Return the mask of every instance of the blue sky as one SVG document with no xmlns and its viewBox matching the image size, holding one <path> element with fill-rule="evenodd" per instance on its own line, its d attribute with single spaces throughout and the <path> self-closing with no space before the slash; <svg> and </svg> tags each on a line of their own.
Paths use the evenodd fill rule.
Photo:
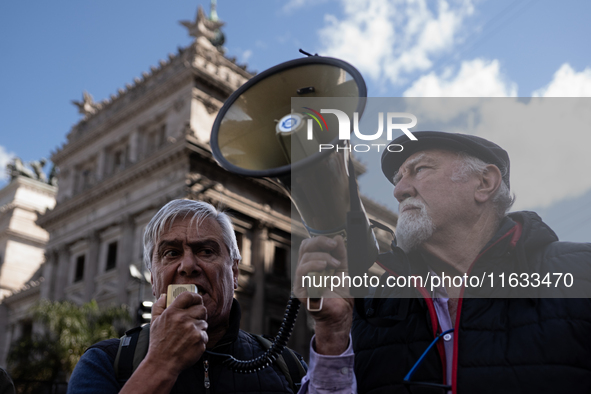
<svg viewBox="0 0 591 394">
<path fill-rule="evenodd" d="M 262 71 L 276 64 L 299 57 L 298 49 L 344 59 L 358 68 L 366 80 L 370 97 L 418 96 L 591 96 L 591 54 L 588 49 L 590 2 L 570 0 L 559 2 L 548 0 L 438 0 L 276 0 L 256 1 L 218 0 L 218 15 L 225 21 L 226 53 L 247 64 L 249 70 Z M 0 113 L 2 120 L 0 143 L 0 166 L 4 167 L 8 157 L 14 153 L 27 162 L 47 156 L 64 142 L 67 131 L 81 118 L 71 101 L 80 99 L 84 89 L 101 101 L 181 46 L 187 46 L 192 40 L 178 20 L 193 20 L 199 4 L 209 11 L 209 1 L 179 0 L 172 2 L 137 0 L 89 2 L 36 2 L 1 2 L 0 7 Z M 543 192 L 522 193 L 519 208 L 536 208 L 550 218 L 556 216 L 562 237 L 578 241 L 591 239 L 591 228 L 576 207 L 586 208 L 591 200 L 589 175 L 579 188 L 560 187 L 550 200 L 537 198 Z M 574 167 L 579 173 L 589 169 L 586 161 L 574 162 L 569 151 L 552 150 L 552 162 L 541 169 L 549 181 Z M 374 198 L 390 207 L 392 198 L 389 192 Z M 566 160 L 570 163 L 569 169 L 559 169 L 552 163 Z M 516 164 L 528 158 L 512 157 Z M 578 135 L 564 137 L 578 139 Z"/>
</svg>

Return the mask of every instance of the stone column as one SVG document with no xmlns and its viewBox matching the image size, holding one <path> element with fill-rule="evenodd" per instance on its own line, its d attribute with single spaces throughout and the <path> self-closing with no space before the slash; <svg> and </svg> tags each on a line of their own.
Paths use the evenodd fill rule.
<svg viewBox="0 0 591 394">
<path fill-rule="evenodd" d="M 135 130 L 131 132 L 129 139 L 129 155 L 128 159 L 131 164 L 135 163 L 138 161 L 139 157 L 139 134 L 138 130 Z"/>
<path fill-rule="evenodd" d="M 54 289 L 53 300 L 57 300 L 60 301 L 64 299 L 65 289 L 68 284 L 68 275 L 70 268 L 70 252 L 68 246 L 64 244 L 59 247 L 58 254 L 58 262 L 57 271 L 55 277 L 55 285 Z"/>
<path fill-rule="evenodd" d="M 44 299 L 50 299 L 54 293 L 58 261 L 58 254 L 55 249 L 50 249 L 45 252 L 45 261 L 43 265 L 43 273 L 44 281 L 41 286 L 40 293 L 40 297 Z"/>
<path fill-rule="evenodd" d="M 268 229 L 265 222 L 260 221 L 253 228 L 252 253 L 251 263 L 254 268 L 254 273 L 252 277 L 255 286 L 255 290 L 252 301 L 250 315 L 251 315 L 250 328 L 251 333 L 262 334 L 264 327 L 265 284 L 265 274 L 266 258 L 265 247 L 268 237 Z"/>
<path fill-rule="evenodd" d="M 106 148 L 101 148 L 98 155 L 96 174 L 97 182 L 105 178 L 107 170 L 107 155 Z"/>
<path fill-rule="evenodd" d="M 129 303 L 127 291 L 127 283 L 130 276 L 129 269 L 133 259 L 133 248 L 135 224 L 133 217 L 129 214 L 123 216 L 121 224 L 121 236 L 118 242 L 117 255 L 117 261 L 118 281 L 119 281 L 117 298 L 120 303 Z"/>
<path fill-rule="evenodd" d="M 96 290 L 96 283 L 95 279 L 98 274 L 98 268 L 100 264 L 99 258 L 100 254 L 100 235 L 98 230 L 90 229 L 88 237 L 88 251 L 84 271 L 84 301 L 87 302 L 91 300 Z"/>
</svg>

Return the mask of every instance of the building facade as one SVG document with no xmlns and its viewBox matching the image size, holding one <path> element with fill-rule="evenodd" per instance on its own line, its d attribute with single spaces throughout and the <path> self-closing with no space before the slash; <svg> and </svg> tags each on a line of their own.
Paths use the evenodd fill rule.
<svg viewBox="0 0 591 394">
<path fill-rule="evenodd" d="M 54 152 L 51 159 L 59 169 L 59 186 L 55 206 L 40 217 L 36 223 L 50 234 L 36 292 L 37 297 L 81 303 L 96 299 L 100 305 L 125 304 L 137 309 L 143 300 L 154 300 L 143 262 L 142 236 L 147 223 L 160 208 L 172 199 L 187 198 L 206 201 L 231 213 L 242 258 L 239 268 L 239 286 L 235 294 L 242 307 L 242 328 L 250 332 L 275 335 L 282 321 L 291 286 L 291 260 L 296 258 L 300 240 L 307 236 L 302 226 L 292 226 L 292 204 L 282 188 L 267 180 L 241 177 L 223 170 L 213 159 L 209 145 L 210 133 L 216 114 L 231 93 L 253 76 L 245 68 L 225 56 L 219 46 L 219 23 L 209 18 L 200 10 L 194 22 L 183 22 L 195 39 L 192 44 L 172 55 L 106 100 L 96 103 L 86 91 L 81 101 L 75 102 L 84 118 L 68 132 L 66 143 Z M 312 332 L 302 311 L 289 345 L 306 356 Z M 369 215 L 395 225 L 396 215 L 371 201 L 363 200 Z M 379 238 L 385 248 L 390 242 L 383 233 Z M 132 276 L 130 266 L 140 273 Z M 19 326 L 15 316 L 12 325 Z M 13 328 L 13 339 L 19 330 Z"/>
<path fill-rule="evenodd" d="M 291 202 L 280 188 L 265 180 L 244 178 L 226 172 L 213 160 L 209 147 L 212 124 L 225 99 L 252 76 L 244 67 L 225 57 L 208 37 L 208 20 L 201 11 L 194 22 L 184 22 L 195 39 L 191 45 L 179 51 L 105 102 L 94 102 L 87 92 L 77 104 L 84 117 L 67 135 L 67 142 L 54 153 L 51 159 L 60 170 L 56 206 L 37 221 L 49 234 L 40 297 L 82 303 L 95 298 L 101 305 L 125 303 L 135 309 L 142 300 L 153 300 L 150 283 L 129 274 L 131 265 L 144 274 L 142 239 L 144 228 L 155 213 L 171 199 L 184 198 L 204 200 L 230 212 L 243 258 L 240 267 L 239 287 L 235 294 L 242 307 L 242 329 L 268 334 L 280 324 L 290 292 L 291 220 Z M 307 334 L 300 340 L 302 344 L 311 337 Z M 308 332 L 303 321 L 302 330 Z"/>
</svg>

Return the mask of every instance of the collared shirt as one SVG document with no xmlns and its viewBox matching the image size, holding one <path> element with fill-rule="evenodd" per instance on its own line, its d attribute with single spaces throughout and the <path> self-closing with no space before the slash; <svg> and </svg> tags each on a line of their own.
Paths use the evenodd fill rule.
<svg viewBox="0 0 591 394">
<path fill-rule="evenodd" d="M 317 393 L 322 394 L 329 393 L 348 394 L 357 392 L 357 388 L 354 370 L 354 353 L 352 347 L 351 335 L 349 335 L 349 347 L 340 355 L 332 356 L 319 354 L 315 351 L 314 346 L 315 336 L 313 336 L 310 346 L 310 353 L 309 368 L 307 373 L 302 380 L 302 384 L 298 393 Z"/>
<path fill-rule="evenodd" d="M 354 372 L 354 353 L 352 347 L 352 339 L 350 335 L 349 340 L 349 346 L 341 355 L 335 356 L 329 356 L 316 353 L 314 346 L 315 335 L 311 340 L 310 349 L 310 359 L 308 373 L 302 380 L 302 385 L 298 393 L 316 393 L 323 394 L 327 393 L 342 394 L 356 393 L 357 384 Z M 447 330 L 453 328 L 448 306 L 449 298 L 445 287 L 441 286 L 433 289 L 433 300 L 436 313 L 442 332 Z M 446 370 L 447 384 L 451 385 L 453 356 L 453 332 L 443 336 L 446 362 Z M 430 275 L 436 275 L 432 271 Z"/>
<path fill-rule="evenodd" d="M 440 286 L 433 289 L 432 298 L 441 330 L 443 332 L 453 328 L 451 317 L 449 310 L 449 296 L 444 286 Z M 453 352 L 454 332 L 449 333 L 444 335 L 442 339 L 444 344 L 446 364 L 446 384 L 451 385 L 452 383 Z M 431 275 L 436 275 L 432 270 Z"/>
</svg>

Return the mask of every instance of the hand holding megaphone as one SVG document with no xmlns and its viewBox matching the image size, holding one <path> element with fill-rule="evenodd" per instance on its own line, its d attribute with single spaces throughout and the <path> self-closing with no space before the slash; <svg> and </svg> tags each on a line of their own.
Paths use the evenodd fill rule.
<svg viewBox="0 0 591 394">
<path fill-rule="evenodd" d="M 291 199 L 305 228 L 313 238 L 303 241 L 301 263 L 297 268 L 299 277 L 308 275 L 315 280 L 356 275 L 365 272 L 377 254 L 376 242 L 360 199 L 350 156 L 349 139 L 342 136 L 340 119 L 334 113 L 344 114 L 350 119 L 363 114 L 367 90 L 361 74 L 351 65 L 338 59 L 312 56 L 283 63 L 258 74 L 231 95 L 220 110 L 213 125 L 210 143 L 214 158 L 225 169 L 236 175 L 269 179 L 284 189 Z M 307 304 L 310 296 L 314 299 L 324 297 L 324 305 L 313 315 L 316 322 L 316 336 L 324 341 L 320 353 L 331 354 L 347 344 L 352 318 L 352 301 L 348 288 L 329 279 L 328 286 L 302 288 L 302 283 L 293 283 L 297 296 Z M 333 146 L 334 150 L 321 150 L 326 145 Z M 322 113 L 333 114 L 323 118 Z"/>
<path fill-rule="evenodd" d="M 331 355 L 339 355 L 347 348 L 352 319 L 353 302 L 346 282 L 335 283 L 331 282 L 331 278 L 338 278 L 343 275 L 348 275 L 347 258 L 347 250 L 343 238 L 339 235 L 331 239 L 327 237 L 321 236 L 310 238 L 303 241 L 300 247 L 298 263 L 294 285 L 294 293 L 304 304 L 308 303 L 311 315 L 315 322 L 315 333 L 316 337 L 315 346 L 317 353 Z M 318 275 L 323 279 L 328 278 L 328 286 L 322 287 L 304 286 L 304 278 L 313 276 Z M 322 299 L 322 308 L 318 306 Z"/>
<path fill-rule="evenodd" d="M 307 239 L 302 242 L 300 247 L 298 263 L 296 270 L 296 277 L 294 283 L 294 293 L 298 298 L 303 299 L 307 298 L 318 299 L 324 297 L 342 297 L 346 298 L 350 297 L 349 292 L 349 288 L 344 286 L 342 282 L 336 283 L 331 280 L 332 277 L 337 277 L 343 273 L 347 275 L 347 253 L 343 238 L 337 235 L 334 239 L 322 236 Z"/>
</svg>

